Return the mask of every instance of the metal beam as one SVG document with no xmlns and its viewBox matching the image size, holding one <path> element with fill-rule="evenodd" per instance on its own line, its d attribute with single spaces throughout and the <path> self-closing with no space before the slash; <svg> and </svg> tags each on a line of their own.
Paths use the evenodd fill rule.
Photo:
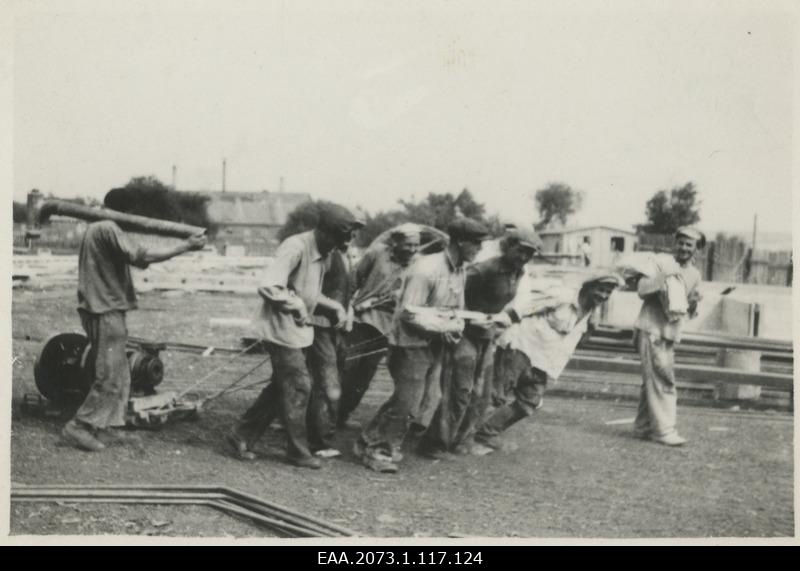
<svg viewBox="0 0 800 571">
<path fill-rule="evenodd" d="M 793 376 L 773 373 L 755 372 L 748 372 L 717 367 L 695 365 L 675 364 L 675 375 L 677 380 L 685 382 L 698 383 L 710 383 L 717 382 L 756 385 L 768 388 L 793 392 Z M 567 370 L 588 371 L 598 371 L 625 374 L 641 374 L 641 361 L 632 359 L 574 356 L 567 366 Z"/>
</svg>

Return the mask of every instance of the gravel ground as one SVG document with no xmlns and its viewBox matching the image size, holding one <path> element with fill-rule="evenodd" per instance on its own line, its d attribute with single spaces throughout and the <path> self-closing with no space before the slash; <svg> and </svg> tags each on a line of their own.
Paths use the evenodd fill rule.
<svg viewBox="0 0 800 571">
<path fill-rule="evenodd" d="M 99 454 L 87 454 L 59 444 L 62 419 L 22 415 L 15 406 L 12 423 L 11 482 L 28 484 L 153 483 L 226 485 L 351 528 L 364 535 L 384 537 L 436 536 L 547 537 L 793 537 L 793 419 L 792 414 L 720 410 L 682 406 L 679 412 L 680 429 L 691 442 L 686 448 L 672 449 L 631 438 L 629 420 L 636 414 L 633 403 L 551 396 L 535 417 L 511 429 L 509 438 L 520 446 L 516 452 L 433 462 L 416 457 L 411 441 L 400 474 L 382 475 L 363 469 L 348 450 L 357 433 L 349 429 L 338 436 L 344 457 L 327 461 L 324 470 L 308 471 L 287 465 L 282 458 L 283 435 L 271 430 L 264 439 L 259 460 L 250 464 L 231 459 L 223 444 L 224 435 L 258 392 L 254 389 L 220 397 L 197 421 L 177 421 L 158 431 L 143 431 L 144 451 L 115 446 Z M 263 530 L 207 508 L 92 505 L 13 504 L 10 530 L 16 534 L 116 534 L 190 536 L 269 536 Z M 140 296 L 140 310 L 129 315 L 130 335 L 220 346 L 237 346 L 241 331 L 208 327 L 208 317 L 247 317 L 255 310 L 256 298 L 206 294 L 183 295 L 151 293 Z M 26 392 L 35 392 L 31 366 L 44 338 L 53 333 L 80 329 L 71 289 L 38 294 L 13 292 L 14 404 Z M 230 357 L 164 353 L 167 378 L 162 389 L 187 386 Z M 389 393 L 391 380 L 382 370 L 354 418 L 365 423 Z M 203 387 L 222 386 L 264 358 L 248 355 L 211 378 Z M 269 372 L 268 363 L 250 380 L 258 380 Z"/>
</svg>

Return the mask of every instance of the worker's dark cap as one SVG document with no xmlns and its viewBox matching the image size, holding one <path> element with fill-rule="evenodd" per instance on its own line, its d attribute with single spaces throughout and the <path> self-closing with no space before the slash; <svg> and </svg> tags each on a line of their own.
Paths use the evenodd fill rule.
<svg viewBox="0 0 800 571">
<path fill-rule="evenodd" d="M 346 208 L 340 205 L 331 203 L 321 206 L 319 214 L 319 227 L 323 230 L 340 234 L 344 234 L 360 228 L 364 226 L 364 222 L 356 218 L 354 214 Z"/>
<path fill-rule="evenodd" d="M 458 240 L 481 241 L 489 238 L 489 232 L 486 226 L 476 220 L 468 218 L 460 218 L 451 222 L 447 229 L 448 234 L 451 239 Z"/>
<path fill-rule="evenodd" d="M 515 227 L 506 231 L 505 237 L 515 240 L 518 244 L 525 246 L 535 251 L 541 251 L 543 248 L 543 242 L 536 232 L 522 228 Z"/>
</svg>

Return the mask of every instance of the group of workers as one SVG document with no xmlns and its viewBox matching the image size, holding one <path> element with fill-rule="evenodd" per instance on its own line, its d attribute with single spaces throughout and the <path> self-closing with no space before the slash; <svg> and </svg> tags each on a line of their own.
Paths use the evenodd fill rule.
<svg viewBox="0 0 800 571">
<path fill-rule="evenodd" d="M 376 241 L 353 266 L 346 252 L 364 222 L 343 206 L 330 203 L 322 205 L 316 227 L 283 240 L 259 282 L 260 307 L 255 318 L 258 335 L 266 345 L 272 365 L 272 379 L 226 437 L 230 451 L 241 460 L 256 459 L 258 439 L 278 421 L 286 434 L 286 460 L 299 467 L 319 469 L 324 459 L 342 454 L 333 443 L 338 429 L 356 426 L 349 418 L 369 387 L 384 356 L 394 384 L 393 394 L 362 427 L 352 449 L 365 467 L 383 473 L 396 473 L 402 461 L 405 442 L 414 440 L 417 454 L 429 459 L 447 459 L 455 455 L 486 455 L 508 446 L 502 434 L 541 407 L 547 382 L 559 378 L 585 332 L 593 311 L 626 282 L 618 271 L 592 271 L 570 285 L 533 279 L 525 270 L 543 246 L 535 231 L 509 225 L 499 240 L 499 254 L 474 261 L 490 231 L 479 221 L 463 217 L 452 222 L 438 241 L 421 225 L 406 223 L 393 228 L 386 239 Z M 125 353 L 125 312 L 137 308 L 128 265 L 143 267 L 204 246 L 206 237 L 194 235 L 172 248 L 156 250 L 135 247 L 113 221 L 90 223 L 79 250 L 79 314 L 92 346 L 95 379 L 85 402 L 61 432 L 67 441 L 84 450 L 97 451 L 114 442 L 137 442 L 138 436 L 123 430 L 131 379 Z M 673 360 L 683 321 L 697 312 L 699 273 L 691 262 L 705 238 L 696 228 L 681 228 L 676 235 L 676 245 L 669 264 L 626 275 L 644 302 L 634 327 L 642 363 L 643 384 L 635 428 L 636 436 L 675 447 L 686 442 L 676 431 L 676 396 Z"/>
</svg>

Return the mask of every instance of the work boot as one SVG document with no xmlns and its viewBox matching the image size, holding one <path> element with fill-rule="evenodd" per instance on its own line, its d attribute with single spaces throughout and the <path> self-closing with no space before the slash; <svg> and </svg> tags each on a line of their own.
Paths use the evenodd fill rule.
<svg viewBox="0 0 800 571">
<path fill-rule="evenodd" d="M 363 457 L 366 449 L 366 445 L 362 442 L 360 438 L 353 443 L 352 451 L 355 456 L 360 459 Z"/>
<path fill-rule="evenodd" d="M 673 432 L 664 436 L 656 437 L 655 436 L 651 437 L 653 441 L 664 445 L 671 446 L 681 446 L 687 443 L 687 440 L 677 434 L 678 433 Z"/>
<path fill-rule="evenodd" d="M 417 453 L 425 458 L 433 460 L 443 460 L 447 461 L 455 459 L 455 455 L 448 451 L 440 448 L 431 448 L 423 446 L 419 446 L 417 449 Z"/>
<path fill-rule="evenodd" d="M 399 469 L 398 465 L 392 461 L 392 458 L 386 455 L 379 453 L 375 453 L 373 454 L 366 454 L 362 457 L 362 461 L 367 468 L 380 473 L 396 473 Z"/>
<path fill-rule="evenodd" d="M 478 442 L 473 442 L 468 448 L 468 454 L 475 456 L 481 457 L 493 453 L 495 449 Z"/>
<path fill-rule="evenodd" d="M 401 462 L 403 460 L 404 456 L 400 450 L 399 448 L 395 448 L 393 447 L 391 455 L 391 458 L 392 462 L 397 463 Z"/>
<path fill-rule="evenodd" d="M 101 451 L 105 449 L 105 445 L 97 439 L 94 436 L 89 429 L 83 426 L 73 419 L 68 422 L 62 430 L 62 435 L 65 441 L 74 446 L 82 450 L 96 452 Z"/>
<path fill-rule="evenodd" d="M 112 427 L 108 427 L 103 429 L 99 429 L 97 433 L 97 439 L 107 446 L 117 444 L 129 444 L 141 448 L 143 444 L 141 437 L 138 435 L 130 433 Z"/>
<path fill-rule="evenodd" d="M 314 456 L 321 458 L 331 458 L 338 457 L 342 455 L 341 451 L 334 448 L 323 448 L 313 452 Z"/>
<path fill-rule="evenodd" d="M 312 456 L 304 456 L 300 457 L 288 456 L 287 458 L 289 462 L 295 466 L 304 468 L 315 469 L 322 469 L 322 463 L 319 459 Z"/>
<path fill-rule="evenodd" d="M 490 437 L 484 437 L 477 439 L 478 443 L 495 450 L 508 453 L 516 451 L 518 449 L 518 445 L 513 442 L 504 440 L 498 436 L 494 436 Z"/>
<path fill-rule="evenodd" d="M 256 459 L 256 455 L 249 449 L 247 442 L 236 434 L 231 434 L 226 437 L 226 442 L 233 452 L 237 459 L 247 461 L 251 461 Z"/>
</svg>

